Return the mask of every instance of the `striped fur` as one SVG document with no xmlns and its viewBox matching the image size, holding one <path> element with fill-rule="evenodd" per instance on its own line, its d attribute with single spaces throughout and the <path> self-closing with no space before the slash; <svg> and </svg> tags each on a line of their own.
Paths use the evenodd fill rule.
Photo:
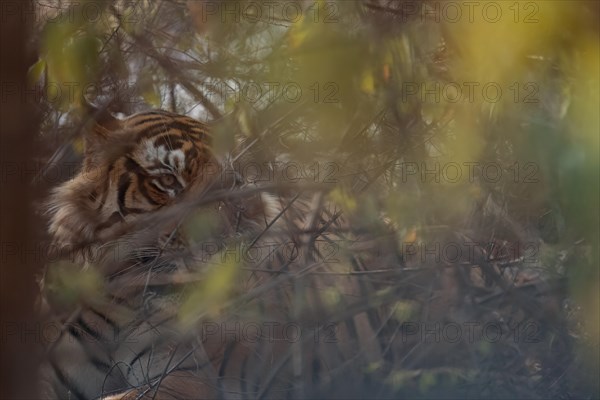
<svg viewBox="0 0 600 400">
<path fill-rule="evenodd" d="M 201 245 L 194 246 L 173 234 L 199 199 L 237 183 L 222 180 L 219 163 L 211 154 L 208 127 L 190 118 L 162 111 L 150 111 L 94 128 L 88 141 L 82 173 L 54 190 L 49 205 L 50 222 L 49 231 L 58 247 L 86 268 L 100 271 L 103 294 L 81 298 L 66 309 L 49 300 L 48 316 L 63 326 L 61 336 L 48 346 L 48 365 L 43 369 L 46 398 L 103 399 L 275 398 L 308 396 L 313 387 L 334 382 L 341 377 L 361 379 L 368 366 L 385 359 L 389 348 L 382 340 L 386 323 L 379 304 L 368 304 L 369 296 L 383 285 L 361 277 L 366 265 L 350 251 L 335 253 L 336 260 L 328 259 L 327 244 L 351 243 L 355 239 L 348 231 L 339 209 L 325 201 L 322 193 L 282 196 L 261 192 L 240 197 L 232 196 L 208 207 L 219 222 L 222 247 L 232 242 L 263 250 L 261 260 L 245 260 L 238 272 L 228 308 L 217 316 L 198 318 L 198 322 L 182 329 L 178 319 L 178 310 L 189 289 L 207 266 Z M 291 243 L 297 246 L 298 257 L 290 257 L 285 247 Z M 117 255 L 109 250 L 125 243 L 125 251 Z M 260 336 L 249 338 L 247 329 L 255 330 L 261 328 Z M 290 341 L 291 330 L 301 335 Z"/>
<path fill-rule="evenodd" d="M 74 178 L 54 190 L 48 209 L 51 216 L 49 231 L 59 246 L 74 249 L 85 247 L 109 237 L 116 225 L 134 220 L 136 216 L 154 211 L 173 202 L 180 194 L 191 186 L 204 183 L 201 173 L 207 171 L 206 165 L 216 164 L 207 146 L 207 127 L 190 118 L 161 111 L 152 111 L 135 115 L 119 123 L 114 132 L 97 125 L 91 134 L 92 138 L 87 140 L 86 159 L 82 171 Z"/>
</svg>

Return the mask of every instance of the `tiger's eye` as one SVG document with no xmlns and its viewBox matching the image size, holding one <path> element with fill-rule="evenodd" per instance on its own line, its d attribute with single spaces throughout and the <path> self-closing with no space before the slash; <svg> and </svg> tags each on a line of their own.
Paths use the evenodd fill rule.
<svg viewBox="0 0 600 400">
<path fill-rule="evenodd" d="M 165 174 L 160 177 L 160 183 L 165 186 L 169 187 L 175 184 L 176 180 L 174 176 L 169 174 Z"/>
</svg>

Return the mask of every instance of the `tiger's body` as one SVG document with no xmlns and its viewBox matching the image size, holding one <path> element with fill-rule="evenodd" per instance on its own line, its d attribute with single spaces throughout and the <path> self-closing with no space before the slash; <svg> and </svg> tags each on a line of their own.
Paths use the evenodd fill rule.
<svg viewBox="0 0 600 400">
<path fill-rule="evenodd" d="M 42 368 L 43 394 L 46 398 L 125 400 L 143 399 L 382 397 L 410 395 L 422 385 L 413 382 L 425 368 L 446 372 L 455 379 L 458 367 L 471 371 L 485 363 L 490 374 L 504 373 L 505 352 L 517 349 L 511 359 L 522 375 L 531 361 L 547 357 L 536 343 L 556 343 L 541 333 L 534 344 L 516 343 L 506 333 L 486 358 L 462 356 L 464 350 L 474 346 L 466 334 L 457 340 L 428 341 L 427 328 L 436 336 L 447 325 L 453 329 L 460 324 L 494 324 L 509 333 L 525 321 L 544 324 L 553 319 L 555 299 L 547 297 L 543 282 L 517 282 L 525 275 L 517 265 L 513 275 L 485 254 L 484 248 L 463 245 L 462 256 L 451 264 L 433 265 L 400 252 L 401 240 L 390 226 L 379 219 L 361 231 L 362 220 L 352 224 L 322 188 L 273 191 L 245 182 L 227 170 L 228 160 L 217 159 L 210 149 L 210 128 L 188 117 L 159 110 L 137 114 L 122 120 L 108 118 L 95 125 L 86 141 L 85 159 L 80 173 L 54 190 L 49 203 L 49 232 L 62 255 L 74 262 L 55 273 L 51 264 L 43 281 L 44 316 L 62 331 L 47 347 L 47 364 Z M 429 239 L 434 243 L 469 243 L 473 241 L 459 233 L 447 232 Z M 522 301 L 521 290 L 538 292 L 540 301 Z M 201 226 L 199 237 L 190 237 L 189 226 Z M 77 274 L 89 278 L 64 284 Z M 487 386 L 488 375 L 483 375 L 481 385 Z"/>
<path fill-rule="evenodd" d="M 213 236 L 220 238 L 216 247 L 248 245 L 248 249 L 262 249 L 260 258 L 244 259 L 233 280 L 234 288 L 223 313 L 202 317 L 182 329 L 179 310 L 195 281 L 201 281 L 207 262 L 205 243 L 179 246 L 178 225 L 210 195 L 237 185 L 220 174 L 221 163 L 211 154 L 208 127 L 190 118 L 163 111 L 151 111 L 96 126 L 87 141 L 83 169 L 76 177 L 55 189 L 50 202 L 50 233 L 59 249 L 78 263 L 74 268 L 93 269 L 103 284 L 100 294 L 85 296 L 63 308 L 58 301 L 48 301 L 48 319 L 61 323 L 62 335 L 48 347 L 48 364 L 43 370 L 47 398 L 106 399 L 263 398 L 302 397 L 314 386 L 359 372 L 358 379 L 368 364 L 382 359 L 383 347 L 378 337 L 384 330 L 384 316 L 365 301 L 376 285 L 363 278 L 344 273 L 365 268 L 357 258 L 340 255 L 334 260 L 321 254 L 324 246 L 348 241 L 349 234 L 338 209 L 324 201 L 321 192 L 286 197 L 257 191 L 239 198 L 233 196 L 202 204 L 218 222 Z M 339 266 L 346 259 L 355 263 L 340 273 Z M 292 242 L 297 252 L 293 258 L 288 251 Z M 354 307 L 346 316 L 338 311 Z M 46 288 L 46 297 L 53 297 Z"/>
</svg>

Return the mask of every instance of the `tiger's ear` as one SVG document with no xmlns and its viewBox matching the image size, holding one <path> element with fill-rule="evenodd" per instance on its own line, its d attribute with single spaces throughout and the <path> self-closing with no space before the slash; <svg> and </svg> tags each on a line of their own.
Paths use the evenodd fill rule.
<svg viewBox="0 0 600 400">
<path fill-rule="evenodd" d="M 114 117 L 106 107 L 96 107 L 86 102 L 83 108 L 84 117 L 83 134 L 83 151 L 84 161 L 83 159 L 84 168 L 90 169 L 104 164 L 107 157 L 107 152 L 111 146 L 110 140 L 113 136 L 112 133 L 118 131 L 121 125 L 120 121 Z"/>
<path fill-rule="evenodd" d="M 96 159 L 106 148 L 114 132 L 118 131 L 121 127 L 121 121 L 112 116 L 106 107 L 98 108 L 88 103 L 85 106 L 85 110 L 87 122 L 84 131 L 84 154 L 87 161 L 90 162 Z"/>
</svg>

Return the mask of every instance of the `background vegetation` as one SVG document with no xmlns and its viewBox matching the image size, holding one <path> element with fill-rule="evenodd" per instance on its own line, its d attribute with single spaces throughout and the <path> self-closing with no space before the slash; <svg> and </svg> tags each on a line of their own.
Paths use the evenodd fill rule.
<svg viewBox="0 0 600 400">
<path fill-rule="evenodd" d="M 51 186 L 57 169 L 62 180 L 70 175 L 60 166 L 80 159 L 86 101 L 123 115 L 158 107 L 213 123 L 216 153 L 232 152 L 242 136 L 259 149 L 259 161 L 283 160 L 307 167 L 304 183 L 328 183 L 326 192 L 369 231 L 382 215 L 395 228 L 401 268 L 424 267 L 406 252 L 406 244 L 429 245 L 444 238 L 463 238 L 495 246 L 484 248 L 487 260 L 506 275 L 516 269 L 526 282 L 550 282 L 542 312 L 534 318 L 541 326 L 537 349 L 521 346 L 524 367 L 510 367 L 511 356 L 477 343 L 470 349 L 446 349 L 450 352 L 477 354 L 471 369 L 456 369 L 459 378 L 450 381 L 450 386 L 473 382 L 469 371 L 491 371 L 483 381 L 501 379 L 490 373 L 501 370 L 514 378 L 502 391 L 487 395 L 598 397 L 599 279 L 598 213 L 599 129 L 599 28 L 597 3 L 564 1 L 514 2 L 465 2 L 407 1 L 304 1 L 297 2 L 139 1 L 36 3 L 31 48 L 39 56 L 27 72 L 41 123 L 39 138 L 45 164 L 37 179 Z M 396 393 L 432 395 L 429 391 L 445 379 L 435 372 L 454 364 L 420 363 L 419 375 L 398 364 L 387 383 Z M 524 290 L 509 292 L 503 315 L 514 315 L 537 295 Z M 323 181 L 332 170 L 336 181 Z"/>
</svg>

